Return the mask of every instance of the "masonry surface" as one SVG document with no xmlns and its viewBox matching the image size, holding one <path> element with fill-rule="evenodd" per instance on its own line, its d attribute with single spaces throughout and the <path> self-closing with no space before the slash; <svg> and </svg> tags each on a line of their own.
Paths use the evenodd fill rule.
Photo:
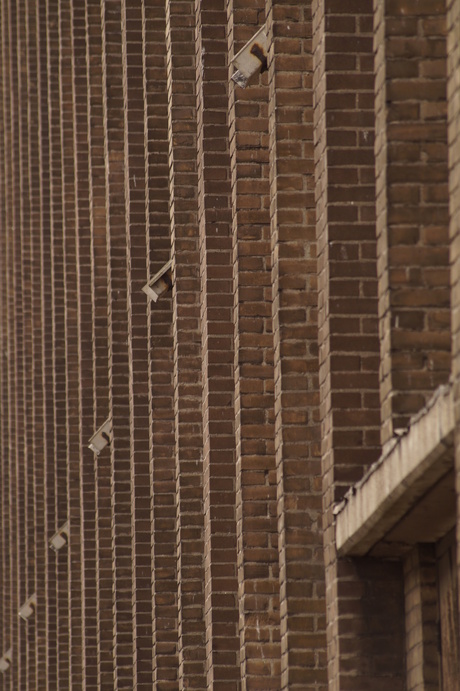
<svg viewBox="0 0 460 691">
<path fill-rule="evenodd" d="M 0 691 L 459 691 L 458 526 L 460 471 L 460 0 L 114 0 L 0 0 Z"/>
</svg>

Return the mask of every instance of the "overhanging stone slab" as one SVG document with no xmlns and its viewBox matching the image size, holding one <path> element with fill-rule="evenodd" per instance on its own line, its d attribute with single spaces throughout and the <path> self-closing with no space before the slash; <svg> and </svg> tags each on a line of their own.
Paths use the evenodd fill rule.
<svg viewBox="0 0 460 691">
<path fill-rule="evenodd" d="M 404 434 L 387 445 L 380 459 L 371 467 L 362 480 L 351 488 L 343 501 L 335 507 L 336 521 L 336 545 L 339 556 L 361 556 L 367 554 L 376 543 L 383 538 L 432 486 L 452 468 L 454 432 L 455 425 L 452 385 L 439 387 L 426 407 L 413 419 Z"/>
</svg>

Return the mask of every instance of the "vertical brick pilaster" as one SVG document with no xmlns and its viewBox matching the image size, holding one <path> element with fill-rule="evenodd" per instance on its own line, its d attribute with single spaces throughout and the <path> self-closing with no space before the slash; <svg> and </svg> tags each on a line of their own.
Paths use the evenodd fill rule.
<svg viewBox="0 0 460 691">
<path fill-rule="evenodd" d="M 233 305 L 230 166 L 227 123 L 228 87 L 226 16 L 226 2 L 220 0 L 215 3 L 196 1 L 196 41 L 198 153 L 198 217 L 200 234 L 202 365 L 203 387 L 203 431 L 205 554 L 205 603 L 207 688 L 232 691 L 240 688 L 238 625 L 235 495 L 233 339 L 232 309 Z"/>
<path fill-rule="evenodd" d="M 404 560 L 405 597 L 406 637 L 406 691 L 439 691 L 439 658 L 438 649 L 439 641 L 437 597 L 437 586 L 435 552 L 433 546 L 420 544 L 415 547 Z"/>
<path fill-rule="evenodd" d="M 133 688 L 137 691 L 150 689 L 152 685 L 152 637 L 151 540 L 150 505 L 151 487 L 149 432 L 148 328 L 146 302 L 142 287 L 145 283 L 148 266 L 148 245 L 146 217 L 146 186 L 144 96 L 144 84 L 143 7 L 138 3 L 127 0 L 122 3 L 122 42 L 124 121 L 124 182 L 126 230 L 128 250 L 127 278 L 128 284 L 128 311 L 129 405 L 130 412 L 131 474 L 132 605 L 133 669 Z"/>
<path fill-rule="evenodd" d="M 9 601 L 10 597 L 9 580 L 10 569 L 9 562 L 9 486 L 8 463 L 8 358 L 8 308 L 6 298 L 0 301 L 0 346 L 1 350 L 0 363 L 0 442 L 1 464 L 0 470 L 1 524 L 0 536 L 1 544 L 0 569 L 0 577 L 4 586 L 0 600 L 0 645 L 2 649 L 7 649 L 10 644 L 10 616 Z M 1 122 L 0 135 L 0 222 L 5 229 L 7 226 L 7 185 L 6 164 L 7 132 L 5 115 L 6 103 L 5 99 L 6 81 L 5 57 L 6 47 L 3 37 L 4 27 L 4 2 L 0 6 L 0 34 L 2 38 L 0 75 L 0 89 L 1 101 L 0 118 Z M 0 289 L 3 296 L 7 296 L 7 233 L 3 232 L 0 238 Z M 5 689 L 10 689 L 9 679 L 11 672 L 6 670 L 3 681 Z"/>
<path fill-rule="evenodd" d="M 76 444 L 79 451 L 79 506 L 81 514 L 81 541 L 74 544 L 74 532 L 78 530 L 74 506 L 70 506 L 71 533 L 70 538 L 71 549 L 75 558 L 78 549 L 81 566 L 80 594 L 73 593 L 73 597 L 80 597 L 82 610 L 81 621 L 82 644 L 81 649 L 82 673 L 81 686 L 88 691 L 98 689 L 97 655 L 98 649 L 98 612 L 96 550 L 96 483 L 92 453 L 86 446 L 94 431 L 94 406 L 93 395 L 94 361 L 93 326 L 94 314 L 92 297 L 91 234 L 89 128 L 89 117 L 90 107 L 88 83 L 87 56 L 89 50 L 86 29 L 85 4 L 72 1 L 70 5 L 72 28 L 72 111 L 75 154 L 75 222 L 76 242 L 75 246 L 76 290 L 78 326 L 78 373 L 76 378 L 78 382 L 81 410 L 81 417 Z"/>
<path fill-rule="evenodd" d="M 277 478 L 280 575 L 281 689 L 303 689 L 324 687 L 326 683 L 324 586 L 321 523 L 321 479 L 318 411 L 318 364 L 316 348 L 316 257 L 313 158 L 312 59 L 311 3 L 298 2 L 282 3 L 277 0 L 267 0 L 266 5 L 267 28 L 271 46 L 269 56 L 270 208 L 272 243 L 272 271 L 275 384 L 275 443 Z"/>
<path fill-rule="evenodd" d="M 438 629 L 437 648 L 440 655 L 440 685 L 443 691 L 454 691 L 459 679 L 459 655 L 460 647 L 459 624 L 458 594 L 457 541 L 456 535 L 457 529 L 453 530 L 436 543 L 436 555 L 438 598 Z"/>
<path fill-rule="evenodd" d="M 315 144 L 319 293 L 319 333 L 322 435 L 324 450 L 334 460 L 333 467 L 327 461 L 323 470 L 327 485 L 333 491 L 329 502 L 340 499 L 346 489 L 360 479 L 367 468 L 380 455 L 379 353 L 375 220 L 373 76 L 372 33 L 372 3 L 361 3 L 361 10 L 338 8 L 334 2 L 315 2 Z"/>
<path fill-rule="evenodd" d="M 20 25 L 21 21 L 21 9 L 16 2 L 10 2 L 8 16 L 10 85 L 9 83 L 10 115 L 9 129 L 11 162 L 10 166 L 11 184 L 11 217 L 8 231 L 10 235 L 10 280 L 8 288 L 11 296 L 10 326 L 12 333 L 12 349 L 9 354 L 11 370 L 9 382 L 12 413 L 10 420 L 10 454 L 12 489 L 11 506 L 13 515 L 12 538 L 14 544 L 12 558 L 13 574 L 12 583 L 15 590 L 17 607 L 11 614 L 17 619 L 17 634 L 12 646 L 16 651 L 16 682 L 19 687 L 27 688 L 27 646 L 30 628 L 18 618 L 18 609 L 28 596 L 27 567 L 27 496 L 26 475 L 28 462 L 27 436 L 25 427 L 24 408 L 24 340 L 25 336 L 24 319 L 22 259 L 22 244 L 24 235 L 23 222 L 23 201 L 22 197 L 24 182 L 22 164 L 22 124 L 21 99 L 24 80 L 19 64 L 21 53 Z M 34 632 L 34 623 L 32 625 L 30 634 Z"/>
<path fill-rule="evenodd" d="M 423 406 L 437 385 L 454 378 L 456 418 L 460 423 L 458 367 L 460 272 L 460 81 L 460 0 L 132 0 L 0 0 L 0 639 L 0 657 L 12 647 L 12 667 L 0 675 L 0 690 L 200 691 L 346 691 L 457 688 L 457 577 L 460 570 L 453 530 L 434 546 L 420 545 L 398 562 L 368 557 L 336 558 L 333 509 L 381 453 L 381 446 Z M 264 25 L 269 38 L 268 70 L 242 89 L 231 81 L 235 52 Z M 152 303 L 141 288 L 171 258 L 173 288 Z M 97 456 L 87 447 L 90 436 L 109 418 L 114 440 Z M 58 551 L 50 549 L 50 538 L 69 519 L 69 542 Z M 18 617 L 19 607 L 35 591 L 38 605 L 28 622 Z M 460 488 L 460 436 L 455 434 L 457 483 Z M 435 596 L 440 621 L 440 654 L 436 651 Z"/>
<path fill-rule="evenodd" d="M 268 97 L 266 75 L 252 83 L 244 91 L 229 81 L 229 120 L 232 193 L 235 360 L 235 405 L 236 489 L 240 655 L 242 689 L 280 689 L 279 590 L 278 534 L 276 515 L 276 476 L 274 446 L 273 343 L 271 311 L 271 262 L 268 161 Z M 232 1 L 227 3 L 229 61 L 264 23 L 264 1 L 254 3 L 250 9 Z"/>
<path fill-rule="evenodd" d="M 169 176 L 171 236 L 172 257 L 174 262 L 173 299 L 175 426 L 176 452 L 177 535 L 179 688 L 206 688 L 205 665 L 204 585 L 203 555 L 204 551 L 203 482 L 203 436 L 201 416 L 201 379 L 200 278 L 197 191 L 197 143 L 195 77 L 195 0 L 183 1 L 170 0 L 167 4 L 166 33 L 168 80 Z"/>
<path fill-rule="evenodd" d="M 381 367 L 382 443 L 392 438 L 394 429 L 406 427 L 410 416 L 421 408 L 437 385 L 446 381 L 450 370 L 450 337 L 448 249 L 448 226 L 445 1 L 416 4 L 387 0 L 374 3 L 376 144 L 376 184 Z"/>
<path fill-rule="evenodd" d="M 13 185 L 11 151 L 12 147 L 11 126 L 11 107 L 10 94 L 11 80 L 9 28 L 9 10 L 7 0 L 2 0 L 1 13 L 2 55 L 2 116 L 3 120 L 2 165 L 2 178 L 5 196 L 3 219 L 5 230 L 2 237 L 2 285 L 4 293 L 3 331 L 4 335 L 2 361 L 3 373 L 2 408 L 3 442 L 2 446 L 3 498 L 2 516 L 5 522 L 4 534 L 4 579 L 10 593 L 4 597 L 3 647 L 9 646 L 18 651 L 17 638 L 18 623 L 17 616 L 18 597 L 16 583 L 16 523 L 14 509 L 15 494 L 14 490 L 15 480 L 13 455 L 14 451 L 13 405 L 12 378 L 14 370 L 14 335 L 12 255 L 11 247 L 12 235 L 12 189 Z M 11 691 L 17 686 L 17 658 L 6 674 L 4 687 Z"/>
<path fill-rule="evenodd" d="M 49 103 L 49 84 L 48 80 L 49 60 L 47 45 L 47 27 L 48 5 L 37 0 L 36 4 L 38 33 L 37 46 L 40 56 L 39 67 L 40 149 L 41 247 L 40 258 L 42 363 L 43 370 L 44 424 L 44 444 L 43 448 L 45 479 L 44 486 L 45 508 L 45 538 L 54 533 L 56 523 L 55 514 L 56 491 L 54 467 L 55 461 L 54 406 L 53 369 L 53 301 L 51 263 L 51 181 Z M 55 557 L 46 550 L 45 554 L 46 604 L 45 612 L 46 622 L 46 680 L 50 687 L 57 687 L 57 634 Z M 42 605 L 39 600 L 38 605 L 39 614 Z"/>
<path fill-rule="evenodd" d="M 0 346 L 1 350 L 0 365 L 0 418 L 1 488 L 0 492 L 1 500 L 1 528 L 0 535 L 1 545 L 0 568 L 0 576 L 3 586 L 0 603 L 0 645 L 2 650 L 8 650 L 11 644 L 10 579 L 10 532 L 9 528 L 10 520 L 9 510 L 8 423 L 8 309 L 7 300 L 3 298 L 0 302 Z M 0 69 L 0 91 L 2 99 L 0 141 L 0 192 L 2 201 L 0 205 L 0 222 L 5 229 L 7 225 L 7 208 L 6 143 L 5 100 L 6 79 L 4 54 L 6 47 L 3 41 L 2 31 L 2 63 Z M 3 296 L 7 296 L 7 233 L 3 232 L 0 238 L 0 289 Z M 4 688 L 10 690 L 11 669 L 4 673 L 3 682 Z M 0 15 L 1 27 L 4 27 L 4 6 L 0 3 Z"/>
<path fill-rule="evenodd" d="M 92 392 L 93 410 L 91 426 L 85 442 L 109 416 L 108 367 L 108 313 L 106 213 L 106 186 L 104 148 L 103 101 L 102 46 L 101 8 L 99 0 L 85 0 L 85 33 L 87 38 L 86 57 L 88 103 L 87 121 L 89 154 L 88 171 L 90 227 L 90 245 L 92 328 Z M 104 691 L 113 690 L 113 642 L 112 579 L 110 482 L 110 451 L 104 451 L 100 456 L 88 461 L 88 473 L 93 472 L 95 484 L 95 502 L 96 566 L 97 590 L 96 594 L 97 634 L 96 654 L 97 658 L 97 685 Z"/>
<path fill-rule="evenodd" d="M 49 0 L 45 5 L 48 102 L 48 113 L 50 188 L 50 216 L 49 221 L 50 243 L 50 272 L 52 313 L 51 332 L 52 366 L 54 455 L 49 459 L 53 465 L 54 487 L 54 507 L 48 506 L 51 514 L 48 524 L 49 538 L 67 518 L 67 396 L 66 351 L 65 288 L 64 248 L 64 219 L 62 167 L 61 108 L 60 94 L 61 86 L 59 0 Z M 50 570 L 54 571 L 54 583 L 50 582 L 56 602 L 56 672 L 57 686 L 69 684 L 69 624 L 68 569 L 66 558 L 56 553 L 50 557 Z M 56 21 L 50 21 L 50 16 L 56 16 Z"/>
<path fill-rule="evenodd" d="M 112 594 L 113 618 L 113 685 L 115 689 L 132 689 L 134 683 L 132 613 L 132 539 L 131 431 L 129 339 L 130 246 L 126 223 L 127 217 L 125 190 L 125 126 L 124 115 L 122 22 L 124 5 L 112 0 L 101 3 L 104 142 L 106 189 L 106 217 L 108 274 L 108 334 L 109 404 L 114 435 L 110 447 L 111 460 L 110 475 L 112 534 Z"/>
<path fill-rule="evenodd" d="M 460 2 L 456 0 L 450 0 L 447 4 L 447 47 L 448 59 L 447 63 L 448 129 L 449 153 L 448 163 L 449 169 L 450 227 L 450 237 L 451 247 L 450 252 L 451 274 L 452 328 L 452 373 L 457 381 L 460 371 L 460 361 L 458 356 L 460 352 L 460 212 L 460 134 L 457 123 L 460 106 L 460 87 L 457 83 L 458 68 L 460 63 L 460 46 L 457 40 L 457 35 L 460 25 Z"/>
<path fill-rule="evenodd" d="M 33 456 L 33 534 L 35 573 L 33 592 L 39 594 L 35 616 L 35 673 L 32 677 L 36 684 L 39 679 L 46 686 L 47 673 L 46 618 L 47 605 L 46 598 L 46 568 L 48 560 L 48 550 L 44 548 L 46 499 L 45 488 L 45 463 L 43 373 L 42 365 L 43 361 L 42 342 L 43 320 L 41 297 L 42 284 L 41 261 L 41 246 L 42 242 L 40 181 L 41 175 L 41 156 L 39 134 L 41 128 L 39 82 L 38 16 L 34 0 L 27 0 L 25 10 L 25 16 L 27 43 L 28 105 L 27 129 L 28 133 L 27 157 L 30 185 L 30 260 L 29 269 L 31 292 L 30 296 L 32 328 L 31 342 L 32 358 L 30 373 L 33 402 L 32 410 L 33 422 L 32 430 Z"/>
<path fill-rule="evenodd" d="M 403 658 L 401 653 L 403 622 L 401 573 L 393 567 L 370 560 L 338 560 L 335 551 L 333 505 L 380 455 L 379 352 L 375 216 L 373 52 L 373 6 L 371 0 L 348 5 L 329 0 L 314 2 L 315 84 L 315 144 L 319 301 L 320 409 L 322 429 L 323 513 L 326 577 L 328 662 L 329 685 L 331 689 L 384 684 L 391 668 L 392 681 L 400 689 L 403 682 Z M 372 605 L 381 587 L 395 605 L 391 614 Z M 392 658 L 388 670 L 380 656 L 383 652 Z M 391 623 L 391 633 L 385 635 Z M 366 600 L 369 610 L 362 605 Z"/>
<path fill-rule="evenodd" d="M 18 317 L 21 342 L 19 367 L 22 379 L 22 388 L 17 388 L 22 410 L 22 417 L 19 421 L 19 429 L 23 438 L 22 458 L 23 494 L 23 513 L 21 519 L 24 525 L 23 572 L 18 575 L 23 580 L 27 594 L 36 592 L 35 566 L 34 493 L 34 420 L 32 323 L 31 244 L 31 185 L 29 163 L 29 101 L 30 87 L 28 71 L 29 57 L 28 27 L 25 3 L 17 3 L 16 40 L 18 59 L 18 109 L 17 113 L 19 137 L 19 177 L 20 181 L 19 236 L 20 249 L 16 288 L 19 305 Z M 24 688 L 31 689 L 36 687 L 36 643 L 37 617 L 34 616 L 32 624 L 25 632 L 24 681 Z"/>
<path fill-rule="evenodd" d="M 4 525 L 8 523 L 5 509 L 7 476 L 6 469 L 6 432 L 5 418 L 7 407 L 5 392 L 6 375 L 5 366 L 7 348 L 6 309 L 3 299 L 0 303 L 0 346 L 1 350 L 0 361 L 0 452 L 1 456 L 0 469 L 0 499 L 1 503 L 0 516 L 1 523 L 0 530 L 0 578 L 4 583 L 7 579 L 7 550 L 8 538 Z M 0 48 L 2 59 L 0 70 L 0 95 L 1 99 L 0 116 L 0 224 L 5 227 L 6 210 L 5 161 L 5 124 L 3 111 L 4 105 L 4 94 L 3 94 L 5 78 L 4 71 L 3 52 Z M 7 612 L 5 590 L 0 595 L 0 648 L 6 645 L 9 633 L 7 625 L 5 621 Z M 6 254 L 5 239 L 5 232 L 0 237 L 0 289 L 5 296 L 6 292 L 6 273 L 5 258 Z M 3 17 L 3 7 L 0 1 L 0 22 Z"/>
<path fill-rule="evenodd" d="M 1 621 L 0 630 L 1 648 L 6 651 L 12 643 L 10 599 L 11 599 L 10 562 L 10 538 L 9 473 L 8 382 L 8 354 L 9 342 L 8 319 L 8 282 L 7 248 L 8 236 L 7 230 L 9 217 L 8 200 L 8 149 L 9 143 L 7 121 L 7 91 L 8 79 L 6 58 L 8 47 L 5 37 L 6 33 L 6 10 L 4 0 L 0 4 L 0 24 L 1 46 L 0 85 L 1 102 L 0 117 L 1 121 L 0 140 L 0 221 L 5 231 L 0 236 L 0 289 L 4 297 L 0 302 L 0 345 L 1 349 L 0 364 L 0 432 L 1 474 L 1 577 L 4 587 L 1 596 Z M 10 680 L 12 672 L 11 668 L 5 672 L 3 680 L 4 688 L 10 690 L 11 686 Z"/>
<path fill-rule="evenodd" d="M 147 307 L 149 354 L 150 457 L 152 477 L 152 517 L 151 521 L 153 612 L 153 650 L 154 686 L 165 691 L 175 691 L 179 688 L 178 673 L 178 634 L 177 630 L 178 608 L 176 521 L 177 508 L 176 485 L 176 466 L 174 448 L 174 357 L 171 293 L 165 293 L 156 304 L 150 303 Z M 148 221 L 148 245 L 146 282 L 170 259 L 171 243 L 169 224 L 167 75 L 165 39 L 165 2 L 161 0 L 145 3 L 144 41 L 145 70 L 144 101 L 147 199 Z"/>
<path fill-rule="evenodd" d="M 66 446 L 65 461 L 67 478 L 66 486 L 60 490 L 66 492 L 67 505 L 65 515 L 59 515 L 58 529 L 68 519 L 70 523 L 71 538 L 67 549 L 58 553 L 56 558 L 61 565 L 67 561 L 68 578 L 69 658 L 68 684 L 70 689 L 83 686 L 82 590 L 81 529 L 80 494 L 81 488 L 80 435 L 81 401 L 81 390 L 79 384 L 80 369 L 78 303 L 76 213 L 76 180 L 74 115 L 73 68 L 73 26 L 70 0 L 60 0 L 58 9 L 59 61 L 60 156 L 60 166 L 62 197 L 62 213 L 64 301 L 64 324 L 65 382 Z"/>
<path fill-rule="evenodd" d="M 447 0 L 447 51 L 448 55 L 447 68 L 448 133 L 449 200 L 450 224 L 449 224 L 451 283 L 452 357 L 451 371 L 454 383 L 454 400 L 456 425 L 455 442 L 455 482 L 457 497 L 456 562 L 457 583 L 460 575 L 460 533 L 458 528 L 460 513 L 460 435 L 459 431 L 460 413 L 460 231 L 460 131 L 458 126 L 460 109 L 460 85 L 458 81 L 460 62 L 460 44 L 458 40 L 460 29 L 460 0 Z"/>
</svg>

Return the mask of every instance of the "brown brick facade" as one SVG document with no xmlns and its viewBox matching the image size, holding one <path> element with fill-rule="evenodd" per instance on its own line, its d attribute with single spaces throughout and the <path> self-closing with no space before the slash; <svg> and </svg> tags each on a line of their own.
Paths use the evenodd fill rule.
<svg viewBox="0 0 460 691">
<path fill-rule="evenodd" d="M 0 691 L 54 690 L 263 691 L 457 691 L 459 670 L 457 513 L 460 464 L 459 412 L 460 0 L 64 0 L 0 0 Z M 257 69 L 244 88 L 233 80 L 235 57 L 262 27 L 266 36 L 247 53 Z M 100 454 L 89 448 L 89 440 L 106 421 Z"/>
<path fill-rule="evenodd" d="M 420 409 L 437 386 L 447 380 L 450 370 L 450 301 L 448 259 L 448 232 L 445 2 L 411 3 L 375 2 L 375 118 L 377 133 L 375 149 L 379 299 L 381 354 L 382 443 L 386 442 L 397 428 L 405 428 L 409 417 Z"/>
</svg>

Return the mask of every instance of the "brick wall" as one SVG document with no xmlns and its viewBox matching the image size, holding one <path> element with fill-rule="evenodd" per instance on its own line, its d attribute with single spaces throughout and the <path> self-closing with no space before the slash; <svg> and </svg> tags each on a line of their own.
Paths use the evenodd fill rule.
<svg viewBox="0 0 460 691">
<path fill-rule="evenodd" d="M 75 262 L 77 271 L 69 297 L 76 304 L 78 337 L 73 347 L 77 346 L 77 371 L 75 376 L 79 382 L 78 391 L 81 423 L 76 430 L 77 437 L 73 443 L 79 450 L 78 466 L 74 470 L 76 482 L 71 510 L 78 525 L 79 511 L 81 511 L 81 539 L 76 530 L 78 548 L 73 553 L 71 568 L 78 570 L 78 563 L 82 564 L 80 580 L 81 596 L 81 632 L 77 631 L 82 636 L 81 649 L 81 663 L 86 672 L 86 687 L 96 689 L 98 681 L 97 656 L 98 636 L 96 523 L 95 519 L 96 505 L 96 491 L 91 453 L 86 447 L 85 431 L 93 428 L 94 420 L 93 383 L 94 379 L 93 340 L 93 322 L 91 248 L 91 219 L 88 128 L 89 100 L 87 89 L 87 59 L 76 63 L 74 56 L 77 49 L 86 58 L 88 47 L 86 28 L 85 6 L 71 6 L 69 36 L 71 40 L 71 56 L 69 61 L 72 68 L 73 87 L 72 100 L 72 122 L 75 154 L 73 176 L 75 187 L 74 213 L 75 219 Z M 78 658 L 73 666 L 80 675 L 79 682 L 83 681 Z M 80 96 L 77 102 L 76 93 Z M 81 478 L 78 484 L 79 473 Z"/>
<path fill-rule="evenodd" d="M 149 414 L 150 434 L 149 441 L 151 477 L 151 528 L 153 605 L 153 677 L 156 688 L 173 689 L 178 688 L 178 634 L 177 629 L 178 601 L 176 536 L 176 481 L 174 391 L 174 355 L 171 299 L 169 295 L 153 306 L 147 305 L 149 343 L 148 350 Z M 171 242 L 169 228 L 167 63 L 164 47 L 165 26 L 164 2 L 144 4 L 144 131 L 147 196 L 147 279 L 155 275 L 171 256 Z"/>
<path fill-rule="evenodd" d="M 438 630 L 437 586 L 435 552 L 432 545 L 420 545 L 407 556 L 404 563 L 405 579 L 406 627 L 406 646 L 407 690 L 422 689 L 439 689 Z"/>
<path fill-rule="evenodd" d="M 451 631 L 456 597 L 455 542 L 417 546 L 402 559 L 338 558 L 335 547 L 335 507 L 440 384 L 457 375 L 458 50 L 459 1 L 413 0 L 255 0 L 250 6 L 240 0 L 0 0 L 0 497 L 0 659 L 11 648 L 11 664 L 0 675 L 0 691 L 43 689 L 274 690 L 433 689 L 456 683 Z M 242 88 L 233 82 L 233 58 L 262 25 L 268 37 L 267 69 Z M 154 302 L 141 290 L 171 259 L 171 287 Z M 90 437 L 108 419 L 113 437 L 98 456 L 87 447 Z M 54 552 L 48 541 L 69 520 L 68 544 Z M 27 622 L 17 612 L 33 593 L 38 603 Z M 442 655 L 436 651 L 435 621 L 443 611 Z"/>
<path fill-rule="evenodd" d="M 376 171 L 376 187 L 381 358 L 382 442 L 388 441 L 394 431 L 405 427 L 410 416 L 420 410 L 436 386 L 447 380 L 450 370 L 450 302 L 448 260 L 447 130 L 446 109 L 446 48 L 445 3 L 441 1 L 420 4 L 408 3 L 375 2 L 375 51 Z"/>
<path fill-rule="evenodd" d="M 318 398 L 316 260 L 313 146 L 311 3 L 282 3 L 275 1 L 266 3 L 266 21 L 271 43 L 269 62 L 270 204 L 272 250 L 272 287 L 273 305 L 275 404 L 275 451 L 276 457 L 280 572 L 281 688 L 313 688 L 326 683 L 324 620 L 324 585 L 321 526 L 321 485 Z"/>
<path fill-rule="evenodd" d="M 203 468 L 205 600 L 204 615 L 206 630 L 206 671 L 208 688 L 220 687 L 224 691 L 240 688 L 238 662 L 238 620 L 236 543 L 234 419 L 233 380 L 233 341 L 232 308 L 233 304 L 232 263 L 230 162 L 227 132 L 227 105 L 228 99 L 227 64 L 226 7 L 222 0 L 214 3 L 196 3 L 196 86 L 198 157 L 198 214 L 200 253 L 202 361 Z"/>
<path fill-rule="evenodd" d="M 204 579 L 204 515 L 202 502 L 203 488 L 203 428 L 201 414 L 201 383 L 200 280 L 199 257 L 197 148 L 196 99 L 195 9 L 194 0 L 186 2 L 170 2 L 167 7 L 167 33 L 168 103 L 171 247 L 171 255 L 174 261 L 173 309 L 174 353 L 174 385 L 176 472 L 176 522 L 178 593 L 178 682 L 182 688 L 206 688 L 205 668 Z"/>
<path fill-rule="evenodd" d="M 79 192 L 84 193 L 80 180 L 88 179 L 89 233 L 89 245 L 86 250 L 86 260 L 90 267 L 90 300 L 91 333 L 86 332 L 85 351 L 82 344 L 82 365 L 84 351 L 89 362 L 86 367 L 92 367 L 90 393 L 92 410 L 82 437 L 85 441 L 108 416 L 108 349 L 107 306 L 106 194 L 104 147 L 100 145 L 103 139 L 101 26 L 101 14 L 99 0 L 89 0 L 85 5 L 84 27 L 86 43 L 84 48 L 86 81 L 75 83 L 78 95 L 80 89 L 86 94 L 87 104 L 86 117 L 77 117 L 77 127 L 82 127 L 85 142 L 88 149 L 88 161 L 79 158 L 82 164 L 79 174 Z M 96 616 L 96 643 L 93 653 L 96 657 L 96 683 L 102 689 L 112 688 L 112 661 L 111 657 L 112 635 L 111 523 L 109 493 L 110 471 L 110 454 L 103 454 L 92 460 L 90 449 L 85 449 L 89 487 L 94 486 L 95 513 L 87 519 L 94 524 L 96 601 L 94 612 Z M 75 101 L 80 108 L 84 105 L 83 95 Z M 75 60 L 75 68 L 81 67 Z M 82 280 L 80 290 L 85 288 Z M 80 254 L 80 264 L 84 261 Z"/>
<path fill-rule="evenodd" d="M 454 0 L 447 2 L 447 82 L 449 154 L 448 158 L 449 178 L 449 204 L 450 218 L 449 231 L 450 245 L 451 291 L 452 363 L 452 373 L 454 388 L 455 419 L 457 423 L 460 417 L 459 394 L 459 283 L 460 274 L 459 235 L 460 226 L 459 183 L 460 143 L 458 127 L 458 114 L 460 91 L 457 78 L 460 59 L 460 49 L 458 38 L 460 27 L 460 3 Z M 458 600 L 458 576 L 460 564 L 460 552 L 458 530 L 453 538 L 454 546 L 449 545 L 451 556 L 449 566 L 443 570 L 450 572 L 450 586 L 457 589 Z M 460 470 L 460 438 L 457 424 L 455 438 L 455 474 L 457 488 Z M 458 657 L 459 643 L 458 638 L 451 647 L 454 651 L 452 658 L 454 674 L 458 674 Z M 458 623 L 454 615 L 454 630 L 458 631 Z M 457 495 L 457 522 L 459 513 L 459 504 Z M 450 681 L 446 680 L 447 689 Z"/>
<path fill-rule="evenodd" d="M 29 277 L 31 266 L 30 180 L 28 159 L 22 156 L 20 171 L 22 190 L 20 217 L 20 261 L 23 326 L 23 349 L 22 353 L 23 385 L 22 394 L 24 409 L 23 426 L 26 431 L 23 454 L 27 461 L 24 468 L 24 503 L 25 563 L 26 587 L 28 592 L 33 592 L 35 588 L 34 501 L 34 450 L 32 440 L 34 424 L 33 412 L 29 418 L 27 411 L 33 411 L 33 391 L 32 381 L 26 374 L 32 370 L 32 347 L 26 348 L 25 343 L 32 343 L 33 333 L 32 329 L 31 284 Z M 26 673 L 31 679 L 32 686 L 36 678 L 36 637 L 28 632 L 26 643 Z M 27 104 L 22 101 L 18 111 L 20 139 L 21 147 L 28 149 L 30 136 L 27 115 Z M 21 53 L 28 59 L 27 37 L 18 38 L 18 46 Z M 19 85 L 20 90 L 27 90 L 29 86 L 27 70 L 20 76 Z M 17 20 L 20 24 L 25 21 L 25 7 L 17 14 Z"/>
<path fill-rule="evenodd" d="M 240 652 L 241 675 L 244 689 L 280 689 L 280 661 L 278 536 L 276 520 L 276 476 L 274 446 L 273 343 L 271 312 L 271 266 L 268 161 L 268 93 L 266 75 L 244 92 L 230 82 L 229 101 L 229 124 L 232 194 L 235 361 L 235 407 L 238 573 Z M 227 4 L 229 61 L 264 23 L 264 2 L 258 2 L 249 9 L 236 3 Z"/>
<path fill-rule="evenodd" d="M 33 3 L 26 3 L 24 21 L 28 29 L 26 36 L 28 90 L 30 94 L 30 108 L 28 117 L 27 138 L 29 189 L 29 209 L 30 219 L 29 232 L 30 252 L 28 264 L 31 314 L 31 354 L 29 367 L 31 390 L 31 426 L 32 474 L 33 480 L 31 494 L 33 501 L 33 527 L 30 531 L 35 567 L 35 577 L 31 585 L 34 591 L 45 591 L 45 561 L 41 546 L 45 533 L 43 448 L 44 444 L 43 425 L 44 403 L 43 396 L 42 341 L 40 330 L 42 313 L 41 296 L 41 234 L 34 229 L 40 228 L 41 212 L 39 193 L 40 185 L 36 172 L 40 164 L 39 138 L 36 134 L 39 120 L 38 66 L 37 53 L 37 12 Z M 39 607 L 42 615 L 37 623 L 35 640 L 32 644 L 35 648 L 35 673 L 31 670 L 32 679 L 46 678 L 45 655 L 46 632 L 43 602 Z M 30 112 L 35 113 L 30 119 Z"/>
</svg>

